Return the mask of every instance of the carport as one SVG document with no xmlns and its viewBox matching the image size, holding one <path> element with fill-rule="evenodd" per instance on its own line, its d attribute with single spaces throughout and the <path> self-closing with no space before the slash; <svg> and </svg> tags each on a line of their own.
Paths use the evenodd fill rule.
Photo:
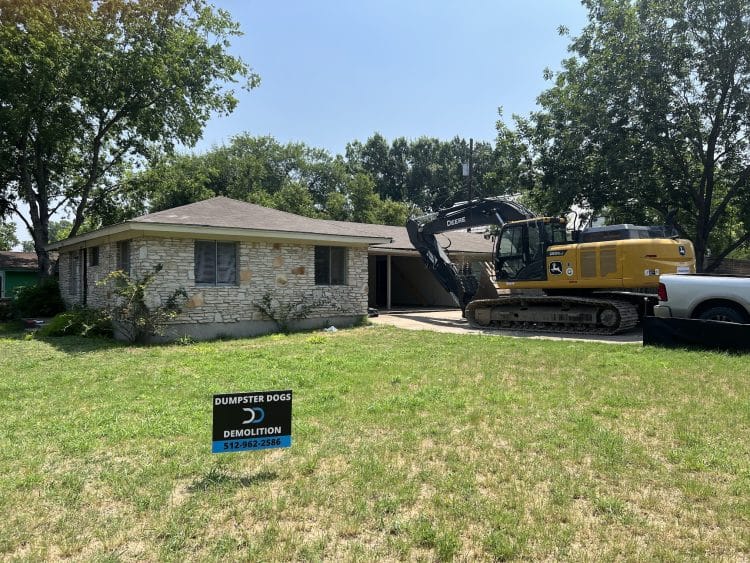
<svg viewBox="0 0 750 563">
<path fill-rule="evenodd" d="M 391 243 L 371 246 L 368 253 L 369 292 L 368 297 L 368 306 L 388 310 L 397 307 L 456 307 L 450 294 L 443 289 L 425 265 L 420 255 L 411 244 L 405 228 L 381 226 L 377 226 L 378 236 L 386 236 L 392 239 Z M 457 231 L 438 235 L 438 240 L 447 251 L 452 261 L 460 268 L 470 268 L 480 281 L 479 297 L 491 297 L 497 294 L 491 279 L 490 267 L 493 243 L 481 234 Z"/>
</svg>

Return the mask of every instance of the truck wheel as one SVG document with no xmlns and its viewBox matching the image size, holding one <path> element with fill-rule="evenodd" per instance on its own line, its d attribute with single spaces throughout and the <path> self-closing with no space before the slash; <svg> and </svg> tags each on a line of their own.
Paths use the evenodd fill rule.
<svg viewBox="0 0 750 563">
<path fill-rule="evenodd" d="M 698 317 L 703 320 L 713 320 L 736 323 L 744 323 L 745 319 L 744 315 L 732 307 L 726 306 L 717 306 L 707 309 Z"/>
</svg>

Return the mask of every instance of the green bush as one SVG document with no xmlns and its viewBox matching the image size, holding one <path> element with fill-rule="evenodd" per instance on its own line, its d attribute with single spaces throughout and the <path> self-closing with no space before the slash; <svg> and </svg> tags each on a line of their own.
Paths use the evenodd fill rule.
<svg viewBox="0 0 750 563">
<path fill-rule="evenodd" d="M 9 299 L 0 299 L 0 322 L 12 320 L 15 315 L 15 312 L 12 301 Z"/>
<path fill-rule="evenodd" d="M 65 310 L 65 307 L 61 297 L 58 282 L 54 279 L 47 279 L 36 285 L 21 287 L 16 290 L 13 300 L 13 307 L 17 316 L 26 317 L 51 317 Z"/>
<path fill-rule="evenodd" d="M 111 319 L 105 312 L 97 309 L 83 308 L 77 308 L 70 311 L 58 314 L 37 331 L 37 336 L 48 337 L 71 336 L 105 336 L 112 337 L 112 332 Z"/>
<path fill-rule="evenodd" d="M 109 307 L 109 314 L 118 331 L 118 337 L 122 336 L 130 342 L 145 342 L 155 336 L 165 336 L 168 324 L 180 314 L 182 304 L 188 298 L 185 290 L 181 288 L 174 291 L 161 305 L 150 307 L 146 304 L 145 296 L 148 288 L 163 268 L 163 264 L 157 264 L 152 271 L 147 273 L 142 278 L 132 278 L 122 270 L 118 270 L 111 273 L 96 284 L 101 285 L 110 284 L 117 298 L 116 305 Z"/>
</svg>

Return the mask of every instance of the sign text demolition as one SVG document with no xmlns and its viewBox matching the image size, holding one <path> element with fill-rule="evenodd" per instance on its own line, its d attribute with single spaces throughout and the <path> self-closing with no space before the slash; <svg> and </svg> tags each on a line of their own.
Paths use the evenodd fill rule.
<svg viewBox="0 0 750 563">
<path fill-rule="evenodd" d="M 212 453 L 226 453 L 238 451 L 286 447 L 291 447 L 292 390 L 213 395 L 213 428 Z"/>
</svg>

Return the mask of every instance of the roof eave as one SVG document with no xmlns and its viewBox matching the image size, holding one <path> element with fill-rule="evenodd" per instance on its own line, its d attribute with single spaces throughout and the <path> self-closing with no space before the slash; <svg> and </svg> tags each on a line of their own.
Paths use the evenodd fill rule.
<svg viewBox="0 0 750 563">
<path fill-rule="evenodd" d="M 323 242 L 369 246 L 373 244 L 387 244 L 393 241 L 388 237 L 379 237 L 352 235 L 320 234 L 301 231 L 283 231 L 241 228 L 235 227 L 217 227 L 201 225 L 179 225 L 160 223 L 136 222 L 125 222 L 87 233 L 68 239 L 47 245 L 46 250 L 56 250 L 88 246 L 89 242 L 104 238 L 117 239 L 126 239 L 132 234 L 145 235 L 149 234 L 162 235 L 174 234 L 183 237 L 187 235 L 202 236 L 212 236 L 224 238 L 257 239 L 266 239 L 280 241 L 292 241 Z"/>
</svg>

